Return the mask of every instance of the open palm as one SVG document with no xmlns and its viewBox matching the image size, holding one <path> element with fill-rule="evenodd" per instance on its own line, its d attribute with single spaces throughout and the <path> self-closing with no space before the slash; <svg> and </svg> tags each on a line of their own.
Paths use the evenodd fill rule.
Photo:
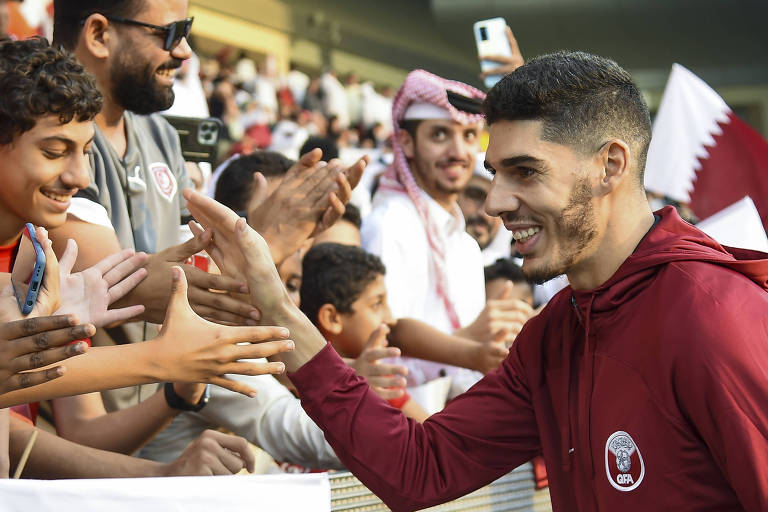
<svg viewBox="0 0 768 512">
<path fill-rule="evenodd" d="M 61 306 L 55 314 L 74 314 L 82 323 L 90 323 L 98 327 L 109 326 L 129 319 L 143 312 L 145 306 L 137 305 L 110 310 L 109 306 L 129 292 L 146 277 L 147 271 L 141 267 L 146 261 L 146 254 L 127 249 L 103 259 L 95 265 L 77 273 L 70 273 L 77 257 L 77 244 L 70 239 L 59 263 Z"/>
</svg>

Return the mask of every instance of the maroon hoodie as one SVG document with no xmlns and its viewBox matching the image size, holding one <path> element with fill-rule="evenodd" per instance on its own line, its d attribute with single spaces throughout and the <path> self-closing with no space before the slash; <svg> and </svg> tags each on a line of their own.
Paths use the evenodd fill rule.
<svg viewBox="0 0 768 512">
<path fill-rule="evenodd" d="M 624 512 L 657 510 L 696 511 L 768 510 L 768 261 L 763 253 L 725 248 L 679 218 L 671 207 L 659 212 L 661 219 L 606 284 L 590 291 L 564 289 L 522 331 L 503 365 L 422 425 L 407 419 L 376 396 L 328 346 L 291 377 L 310 416 L 326 431 L 326 437 L 346 466 L 394 510 L 415 510 L 453 499 L 489 482 L 542 452 L 546 460 L 553 508 L 560 511 L 620 510 Z"/>
</svg>

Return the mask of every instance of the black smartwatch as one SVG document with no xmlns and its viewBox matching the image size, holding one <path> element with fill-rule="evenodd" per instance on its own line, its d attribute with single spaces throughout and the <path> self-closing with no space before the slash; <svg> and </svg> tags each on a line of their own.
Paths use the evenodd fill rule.
<svg viewBox="0 0 768 512">
<path fill-rule="evenodd" d="M 206 384 L 203 394 L 197 404 L 190 404 L 175 392 L 173 383 L 164 383 L 164 393 L 165 399 L 169 407 L 176 410 L 197 412 L 204 408 L 210 399 L 210 384 Z"/>
</svg>

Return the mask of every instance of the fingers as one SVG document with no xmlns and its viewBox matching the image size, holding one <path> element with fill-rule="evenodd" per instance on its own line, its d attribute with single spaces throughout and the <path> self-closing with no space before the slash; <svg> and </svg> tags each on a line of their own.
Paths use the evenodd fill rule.
<svg viewBox="0 0 768 512">
<path fill-rule="evenodd" d="M 488 301 L 487 306 L 491 309 L 491 313 L 507 311 L 516 311 L 528 316 L 532 314 L 533 310 L 532 306 L 526 302 L 519 299 L 508 299 L 493 299 Z"/>
<path fill-rule="evenodd" d="M 35 233 L 44 251 L 46 259 L 46 264 L 42 287 L 48 292 L 50 300 L 50 307 L 51 313 L 60 307 L 60 276 L 58 260 L 52 248 L 52 245 L 47 235 L 47 231 L 41 227 L 37 227 Z"/>
<path fill-rule="evenodd" d="M 60 365 L 55 367 L 37 371 L 27 372 L 15 375 L 5 382 L 3 388 L 5 392 L 21 389 L 41 384 L 55 379 L 64 375 L 66 369 Z"/>
<path fill-rule="evenodd" d="M 136 253 L 131 249 L 125 249 L 114 254 L 109 255 L 94 265 L 93 267 L 98 270 L 100 274 L 106 278 L 110 275 L 111 271 L 118 267 L 127 260 L 133 257 Z M 122 270 L 126 275 L 135 269 L 135 268 L 128 272 Z M 126 268 L 123 265 L 121 269 Z"/>
<path fill-rule="evenodd" d="M 494 299 L 502 301 L 510 298 L 514 284 L 510 281 L 506 281 L 502 289 Z"/>
<path fill-rule="evenodd" d="M 315 228 L 311 234 L 310 239 L 332 226 L 341 218 L 346 210 L 345 204 L 341 202 L 334 193 L 329 193 L 329 202 L 330 204 L 323 213 L 321 220 L 316 224 Z"/>
<path fill-rule="evenodd" d="M 311 151 L 302 155 L 297 163 L 292 168 L 298 164 L 304 167 L 310 167 L 316 164 L 321 161 L 323 155 L 322 152 L 319 148 L 316 148 Z"/>
<path fill-rule="evenodd" d="M 406 391 L 401 387 L 392 388 L 378 387 L 371 386 L 374 392 L 376 392 L 379 396 L 385 400 L 391 400 L 399 398 L 403 396 Z"/>
<path fill-rule="evenodd" d="M 185 274 L 180 266 L 174 266 L 171 268 L 172 274 L 172 280 L 170 300 L 166 313 L 164 324 L 168 324 L 174 312 L 191 311 L 187 295 L 188 287 Z"/>
<path fill-rule="evenodd" d="M 401 376 L 391 375 L 386 375 L 382 376 L 365 376 L 366 380 L 368 380 L 370 386 L 374 387 L 383 388 L 404 388 L 407 384 L 406 379 Z"/>
<path fill-rule="evenodd" d="M 123 297 L 136 287 L 139 283 L 145 279 L 148 273 L 147 268 L 140 268 L 125 278 L 121 278 L 115 285 L 107 284 L 111 287 L 108 290 L 108 304 L 110 305 L 116 301 Z M 122 270 L 129 270 L 136 267 L 132 264 Z M 115 279 L 119 276 L 113 276 L 109 279 Z"/>
<path fill-rule="evenodd" d="M 210 378 L 210 383 L 231 391 L 253 398 L 257 395 L 256 391 L 254 389 L 239 381 L 232 380 L 221 376 Z"/>
<path fill-rule="evenodd" d="M 212 231 L 206 230 L 202 235 L 196 236 L 181 244 L 166 249 L 161 253 L 164 260 L 171 262 L 178 263 L 184 262 L 190 257 L 199 252 L 205 250 L 210 243 L 212 238 Z"/>
<path fill-rule="evenodd" d="M 55 315 L 57 316 L 34 317 L 6 323 L 0 325 L 0 338 L 7 340 L 14 340 L 19 338 L 31 336 L 48 331 L 70 327 L 77 325 L 77 318 L 73 315 Z"/>
<path fill-rule="evenodd" d="M 69 275 L 76 261 L 78 252 L 78 247 L 75 240 L 71 239 L 67 239 L 66 247 L 59 262 L 59 270 L 62 275 Z"/>
<path fill-rule="evenodd" d="M 255 457 L 249 446 L 247 441 L 241 437 L 237 436 L 224 434 L 219 432 L 210 431 L 219 445 L 230 453 L 238 456 L 241 469 L 243 465 L 251 472 L 255 470 Z"/>
<path fill-rule="evenodd" d="M 349 181 L 347 177 L 344 173 L 340 173 L 336 178 L 336 183 L 339 188 L 336 194 L 337 197 L 342 204 L 348 203 L 351 198 L 353 188 Z"/>
<path fill-rule="evenodd" d="M 210 306 L 200 304 L 195 302 L 190 295 L 191 305 L 192 309 L 197 315 L 210 322 L 225 326 L 232 326 L 255 325 L 258 320 L 255 320 L 256 312 L 251 316 L 247 315 L 243 316 Z"/>
<path fill-rule="evenodd" d="M 401 365 L 380 363 L 366 365 L 366 366 L 363 372 L 367 376 L 398 376 L 396 375 L 406 376 L 408 372 L 407 368 Z"/>
<path fill-rule="evenodd" d="M 251 376 L 265 375 L 269 374 L 274 375 L 278 375 L 283 373 L 285 369 L 284 363 L 279 362 L 257 363 L 252 363 L 236 362 L 223 366 L 223 374 L 231 374 Z M 280 350 L 283 352 L 287 350 Z"/>
<path fill-rule="evenodd" d="M 250 304 L 223 293 L 213 292 L 196 288 L 191 288 L 188 293 L 188 299 L 194 311 L 200 316 L 214 318 L 240 325 L 246 324 L 248 320 L 257 321 L 260 319 L 260 312 Z"/>
<path fill-rule="evenodd" d="M 205 231 L 203 227 L 197 222 L 193 220 L 189 220 L 188 226 L 195 237 L 201 237 L 204 232 Z"/>
<path fill-rule="evenodd" d="M 248 204 L 247 211 L 249 212 L 255 209 L 266 200 L 268 189 L 267 180 L 261 172 L 255 172 L 253 176 L 253 190 Z"/>
<path fill-rule="evenodd" d="M 269 357 L 278 354 L 291 351 L 295 348 L 295 344 L 291 341 L 279 341 L 249 342 L 248 337 L 239 337 L 231 342 L 236 343 L 248 342 L 250 343 L 236 346 L 232 352 L 231 360 L 253 359 Z M 255 375 L 259 375 L 263 373 L 282 373 L 284 366 L 279 362 L 262 365 L 253 366 L 252 369 L 260 368 Z M 227 329 L 248 329 L 244 327 L 230 327 Z M 220 373 L 228 373 L 226 369 Z M 255 363 L 246 363 L 249 364 L 257 364 Z"/>
<path fill-rule="evenodd" d="M 485 61 L 489 61 L 496 62 L 502 64 L 509 64 L 511 60 L 511 57 L 504 55 L 493 54 L 487 55 L 483 54 L 480 58 Z M 494 74 L 498 74 L 498 71 L 490 70 Z"/>
<path fill-rule="evenodd" d="M 248 293 L 248 286 L 243 282 L 232 278 L 228 276 L 213 274 L 209 273 L 190 265 L 183 265 L 182 267 L 187 277 L 190 287 L 206 290 L 215 290 L 234 293 Z"/>
<path fill-rule="evenodd" d="M 87 351 L 88 347 L 87 343 L 83 342 L 77 342 L 79 343 L 69 344 L 62 347 L 50 348 L 45 350 L 35 351 L 13 359 L 11 366 L 14 373 L 18 373 L 45 367 L 71 357 L 83 354 Z"/>
<path fill-rule="evenodd" d="M 188 203 L 188 207 L 193 216 L 206 227 L 219 230 L 225 233 L 232 233 L 235 223 L 240 217 L 230 209 L 212 199 L 189 188 L 184 190 L 183 194 Z"/>
<path fill-rule="evenodd" d="M 524 64 L 524 60 L 517 41 L 510 27 L 506 25 L 505 32 L 511 51 L 512 56 L 519 61 L 518 67 Z"/>
<path fill-rule="evenodd" d="M 369 337 L 363 350 L 367 349 L 376 348 L 381 348 L 386 347 L 387 343 L 386 337 L 390 331 L 389 327 L 385 324 L 382 324 L 378 327 L 377 327 Z"/>
<path fill-rule="evenodd" d="M 370 155 L 365 155 L 352 166 L 347 169 L 344 173 L 349 184 L 353 190 L 358 184 L 363 174 L 364 170 L 367 166 L 370 160 Z"/>
<path fill-rule="evenodd" d="M 99 327 L 108 326 L 124 322 L 143 313 L 145 309 L 144 305 L 135 305 L 127 307 L 109 310 L 103 315 L 102 323 Z"/>
</svg>

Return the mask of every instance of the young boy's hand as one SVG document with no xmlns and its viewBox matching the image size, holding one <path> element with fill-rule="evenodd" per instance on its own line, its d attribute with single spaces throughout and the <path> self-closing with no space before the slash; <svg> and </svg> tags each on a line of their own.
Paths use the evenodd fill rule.
<svg viewBox="0 0 768 512">
<path fill-rule="evenodd" d="M 78 249 L 76 242 L 70 238 L 59 264 L 61 306 L 55 314 L 75 314 L 80 321 L 102 327 L 122 322 L 142 313 L 144 309 L 144 305 L 137 305 L 116 309 L 109 309 L 110 305 L 125 295 L 138 285 L 147 276 L 147 269 L 141 268 L 147 260 L 146 253 L 136 253 L 129 248 L 105 258 L 91 267 L 76 273 L 70 273 L 77 259 Z"/>
<path fill-rule="evenodd" d="M 379 360 L 387 358 L 397 357 L 401 354 L 399 349 L 387 346 L 386 336 L 389 332 L 389 328 L 385 325 L 381 325 L 372 333 L 363 350 L 357 358 L 348 363 L 355 370 L 357 374 L 367 379 L 372 389 L 384 399 L 388 400 L 400 398 L 405 392 L 407 370 L 404 366 L 380 363 Z"/>
</svg>

